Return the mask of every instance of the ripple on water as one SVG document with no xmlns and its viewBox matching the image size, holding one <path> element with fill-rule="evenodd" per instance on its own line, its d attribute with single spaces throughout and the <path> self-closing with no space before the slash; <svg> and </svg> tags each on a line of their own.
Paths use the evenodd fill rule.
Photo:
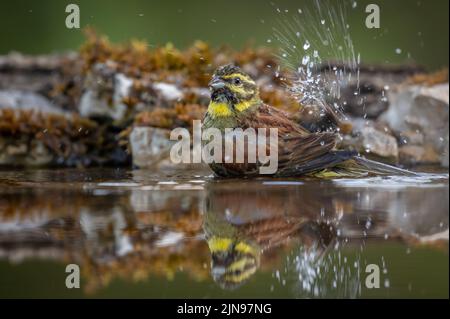
<svg viewBox="0 0 450 319">
<path fill-rule="evenodd" d="M 389 188 L 393 189 L 410 187 L 433 188 L 439 188 L 448 186 L 448 182 L 449 174 L 440 174 L 422 173 L 415 176 L 398 176 L 376 177 L 357 179 L 336 179 L 332 181 L 337 185 L 345 187 L 361 187 L 384 188 Z"/>
</svg>

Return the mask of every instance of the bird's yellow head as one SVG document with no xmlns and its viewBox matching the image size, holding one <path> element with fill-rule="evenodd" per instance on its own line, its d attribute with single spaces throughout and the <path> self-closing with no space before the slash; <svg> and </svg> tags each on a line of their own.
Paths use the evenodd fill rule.
<svg viewBox="0 0 450 319">
<path fill-rule="evenodd" d="M 240 240 L 224 237 L 216 237 L 214 236 L 207 241 L 211 252 L 211 271 L 213 279 L 224 289 L 234 289 L 240 286 L 248 280 L 256 271 L 259 266 L 260 260 L 260 251 L 258 247 L 244 240 Z"/>
<path fill-rule="evenodd" d="M 215 72 L 209 84 L 209 87 L 211 91 L 211 101 L 208 110 L 209 115 L 213 117 L 228 117 L 237 115 L 245 111 L 248 111 L 253 106 L 257 105 L 260 100 L 258 87 L 253 79 L 249 75 L 242 71 L 239 67 L 230 64 L 218 68 Z"/>
</svg>

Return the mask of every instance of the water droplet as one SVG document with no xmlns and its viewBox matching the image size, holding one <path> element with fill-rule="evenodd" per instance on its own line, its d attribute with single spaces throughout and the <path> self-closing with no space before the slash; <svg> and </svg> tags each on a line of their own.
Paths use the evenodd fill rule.
<svg viewBox="0 0 450 319">
<path fill-rule="evenodd" d="M 309 63 L 310 59 L 311 58 L 307 55 L 308 56 L 304 56 L 302 60 L 302 64 L 305 65 L 307 65 Z"/>
<path fill-rule="evenodd" d="M 396 48 L 395 51 L 396 54 L 401 54 L 402 52 L 403 51 L 399 48 Z"/>
<path fill-rule="evenodd" d="M 306 50 L 308 50 L 310 48 L 310 44 L 307 40 L 303 46 L 303 49 Z"/>
</svg>

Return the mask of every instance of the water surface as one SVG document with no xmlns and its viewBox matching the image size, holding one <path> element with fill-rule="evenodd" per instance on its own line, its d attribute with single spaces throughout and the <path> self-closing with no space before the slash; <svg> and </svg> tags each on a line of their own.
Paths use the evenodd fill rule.
<svg viewBox="0 0 450 319">
<path fill-rule="evenodd" d="M 178 298 L 251 297 L 288 298 L 321 297 L 357 298 L 378 297 L 384 298 L 449 297 L 448 221 L 449 217 L 448 173 L 428 174 L 412 178 L 398 177 L 372 178 L 353 180 L 278 179 L 222 180 L 213 178 L 209 171 L 159 172 L 116 169 L 54 169 L 50 170 L 0 170 L 0 297 L 101 297 Z M 81 289 L 67 289 L 65 267 L 69 264 L 78 264 L 81 271 Z M 366 268 L 371 263 L 380 269 L 379 288 L 366 288 Z"/>
</svg>

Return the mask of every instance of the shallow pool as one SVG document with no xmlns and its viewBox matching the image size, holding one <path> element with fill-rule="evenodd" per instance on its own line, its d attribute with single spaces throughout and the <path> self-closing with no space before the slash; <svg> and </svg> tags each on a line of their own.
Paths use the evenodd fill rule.
<svg viewBox="0 0 450 319">
<path fill-rule="evenodd" d="M 449 217 L 448 173 L 424 174 L 418 177 L 392 177 L 351 180 L 281 179 L 225 180 L 214 178 L 209 171 L 158 172 L 116 169 L 55 169 L 51 170 L 0 170 L 0 297 L 67 297 L 212 298 L 217 297 L 330 298 L 384 298 L 449 297 L 448 221 Z M 81 276 L 79 289 L 66 287 L 67 264 L 78 264 Z"/>
</svg>

